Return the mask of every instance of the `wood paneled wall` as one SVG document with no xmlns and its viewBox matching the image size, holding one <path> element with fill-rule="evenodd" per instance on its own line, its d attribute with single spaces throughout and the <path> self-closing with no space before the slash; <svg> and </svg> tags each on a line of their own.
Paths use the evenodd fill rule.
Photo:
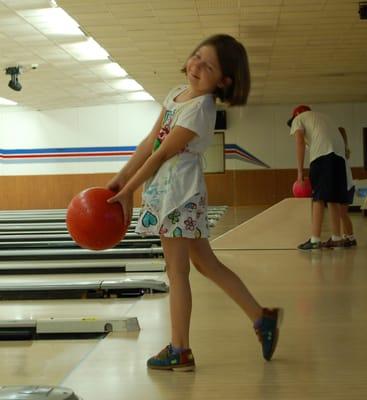
<svg viewBox="0 0 367 400">
<path fill-rule="evenodd" d="M 13 176 L 4 176 L 0 177 L 1 194 L 0 199 L 0 210 L 66 208 L 73 196 L 86 188 L 94 186 L 105 186 L 114 174 L 74 174 L 72 175 Z M 209 196 L 209 204 L 214 205 L 226 205 L 230 206 L 274 204 L 285 198 L 292 196 L 291 188 L 296 176 L 296 169 L 268 169 L 264 170 L 229 170 L 222 174 L 207 174 L 206 179 Z M 358 179 L 367 179 L 367 172 L 362 168 L 353 168 L 353 178 Z M 135 195 L 134 202 L 136 207 L 140 206 L 140 189 Z"/>
</svg>

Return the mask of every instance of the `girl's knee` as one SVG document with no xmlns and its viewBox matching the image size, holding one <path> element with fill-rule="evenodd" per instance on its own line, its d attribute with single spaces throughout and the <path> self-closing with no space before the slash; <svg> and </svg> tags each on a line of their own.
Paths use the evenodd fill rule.
<svg viewBox="0 0 367 400">
<path fill-rule="evenodd" d="M 190 265 L 182 265 L 168 264 L 170 265 L 166 265 L 166 272 L 168 277 L 170 281 L 173 279 L 188 279 L 190 271 Z"/>
<path fill-rule="evenodd" d="M 192 263 L 197 271 L 202 274 L 202 275 L 207 276 L 207 271 L 205 267 L 206 266 L 201 263 L 195 260 L 192 260 Z"/>
<path fill-rule="evenodd" d="M 202 258 L 196 259 L 192 259 L 192 262 L 197 271 L 201 273 L 204 277 L 210 278 L 213 276 L 222 269 L 223 266 L 215 256 L 208 259 Z"/>
</svg>

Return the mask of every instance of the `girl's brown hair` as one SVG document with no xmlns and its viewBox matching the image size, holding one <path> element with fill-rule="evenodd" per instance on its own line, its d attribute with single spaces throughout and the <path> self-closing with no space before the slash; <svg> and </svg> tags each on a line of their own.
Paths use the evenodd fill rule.
<svg viewBox="0 0 367 400">
<path fill-rule="evenodd" d="M 211 46 L 215 48 L 223 76 L 231 78 L 232 83 L 224 88 L 217 88 L 214 95 L 218 97 L 221 101 L 230 105 L 243 105 L 247 103 L 247 101 L 250 89 L 250 74 L 247 53 L 243 45 L 231 36 L 224 34 L 218 34 L 210 37 L 201 42 L 190 55 L 189 58 L 193 56 L 202 46 Z M 181 71 L 186 73 L 186 64 Z"/>
</svg>

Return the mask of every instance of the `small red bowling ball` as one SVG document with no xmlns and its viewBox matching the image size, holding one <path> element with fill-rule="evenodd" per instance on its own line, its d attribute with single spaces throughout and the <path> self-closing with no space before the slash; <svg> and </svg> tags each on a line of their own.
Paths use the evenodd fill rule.
<svg viewBox="0 0 367 400">
<path fill-rule="evenodd" d="M 295 181 L 293 185 L 292 190 L 294 197 L 299 198 L 311 197 L 312 193 L 312 189 L 310 181 L 308 178 L 304 178 L 302 185 L 297 181 Z"/>
<path fill-rule="evenodd" d="M 95 250 L 102 250 L 111 248 L 118 244 L 124 237 L 128 227 L 125 223 L 122 207 L 119 202 L 113 203 L 108 203 L 107 200 L 116 194 L 112 191 L 102 187 L 92 187 L 81 192 L 72 199 L 68 207 L 66 217 L 66 222 L 67 228 L 72 238 L 80 247 Z"/>
</svg>

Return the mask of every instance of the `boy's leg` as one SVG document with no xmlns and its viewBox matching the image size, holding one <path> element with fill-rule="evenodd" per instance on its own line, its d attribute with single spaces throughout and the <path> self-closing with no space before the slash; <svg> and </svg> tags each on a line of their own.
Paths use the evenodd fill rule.
<svg viewBox="0 0 367 400">
<path fill-rule="evenodd" d="M 351 236 L 354 234 L 353 229 L 353 225 L 348 213 L 349 209 L 349 205 L 353 204 L 354 199 L 355 187 L 353 186 L 352 188 L 348 190 L 348 203 L 342 204 L 341 205 L 340 209 L 341 219 L 341 223 L 342 233 L 346 236 Z"/>
<path fill-rule="evenodd" d="M 346 164 L 343 158 L 331 152 L 330 163 L 329 191 L 327 196 L 330 224 L 330 228 L 332 235 L 330 239 L 323 243 L 323 247 L 328 248 L 337 248 L 344 247 L 344 242 L 341 236 L 341 205 L 348 202 L 347 178 L 346 175 Z"/>
<path fill-rule="evenodd" d="M 349 216 L 348 211 L 349 206 L 346 204 L 342 204 L 340 207 L 341 226 L 343 234 L 348 236 L 353 235 L 353 227 L 352 222 Z"/>
<path fill-rule="evenodd" d="M 339 237 L 341 236 L 340 224 L 340 220 L 341 216 L 340 209 L 341 204 L 337 203 L 329 202 L 328 205 L 329 214 L 330 222 L 330 226 L 332 234 L 333 235 Z"/>
<path fill-rule="evenodd" d="M 325 170 L 324 165 L 326 161 L 324 157 L 320 157 L 311 162 L 309 174 L 312 188 L 311 220 L 311 238 L 298 246 L 298 249 L 307 251 L 321 248 L 321 228 L 323 219 L 324 211 L 323 191 L 325 190 L 324 179 Z"/>
<path fill-rule="evenodd" d="M 342 204 L 340 208 L 341 220 L 341 225 L 343 236 L 343 243 L 344 247 L 352 247 L 357 245 L 357 242 L 355 236 L 354 238 L 354 234 L 353 225 L 351 219 L 348 213 L 349 208 L 348 204 Z M 353 204 L 353 197 L 352 199 L 349 204 Z"/>
<path fill-rule="evenodd" d="M 325 204 L 324 206 L 324 201 L 320 200 L 314 200 L 312 204 L 312 236 L 319 238 L 321 237 L 321 230 L 323 219 Z"/>
</svg>

